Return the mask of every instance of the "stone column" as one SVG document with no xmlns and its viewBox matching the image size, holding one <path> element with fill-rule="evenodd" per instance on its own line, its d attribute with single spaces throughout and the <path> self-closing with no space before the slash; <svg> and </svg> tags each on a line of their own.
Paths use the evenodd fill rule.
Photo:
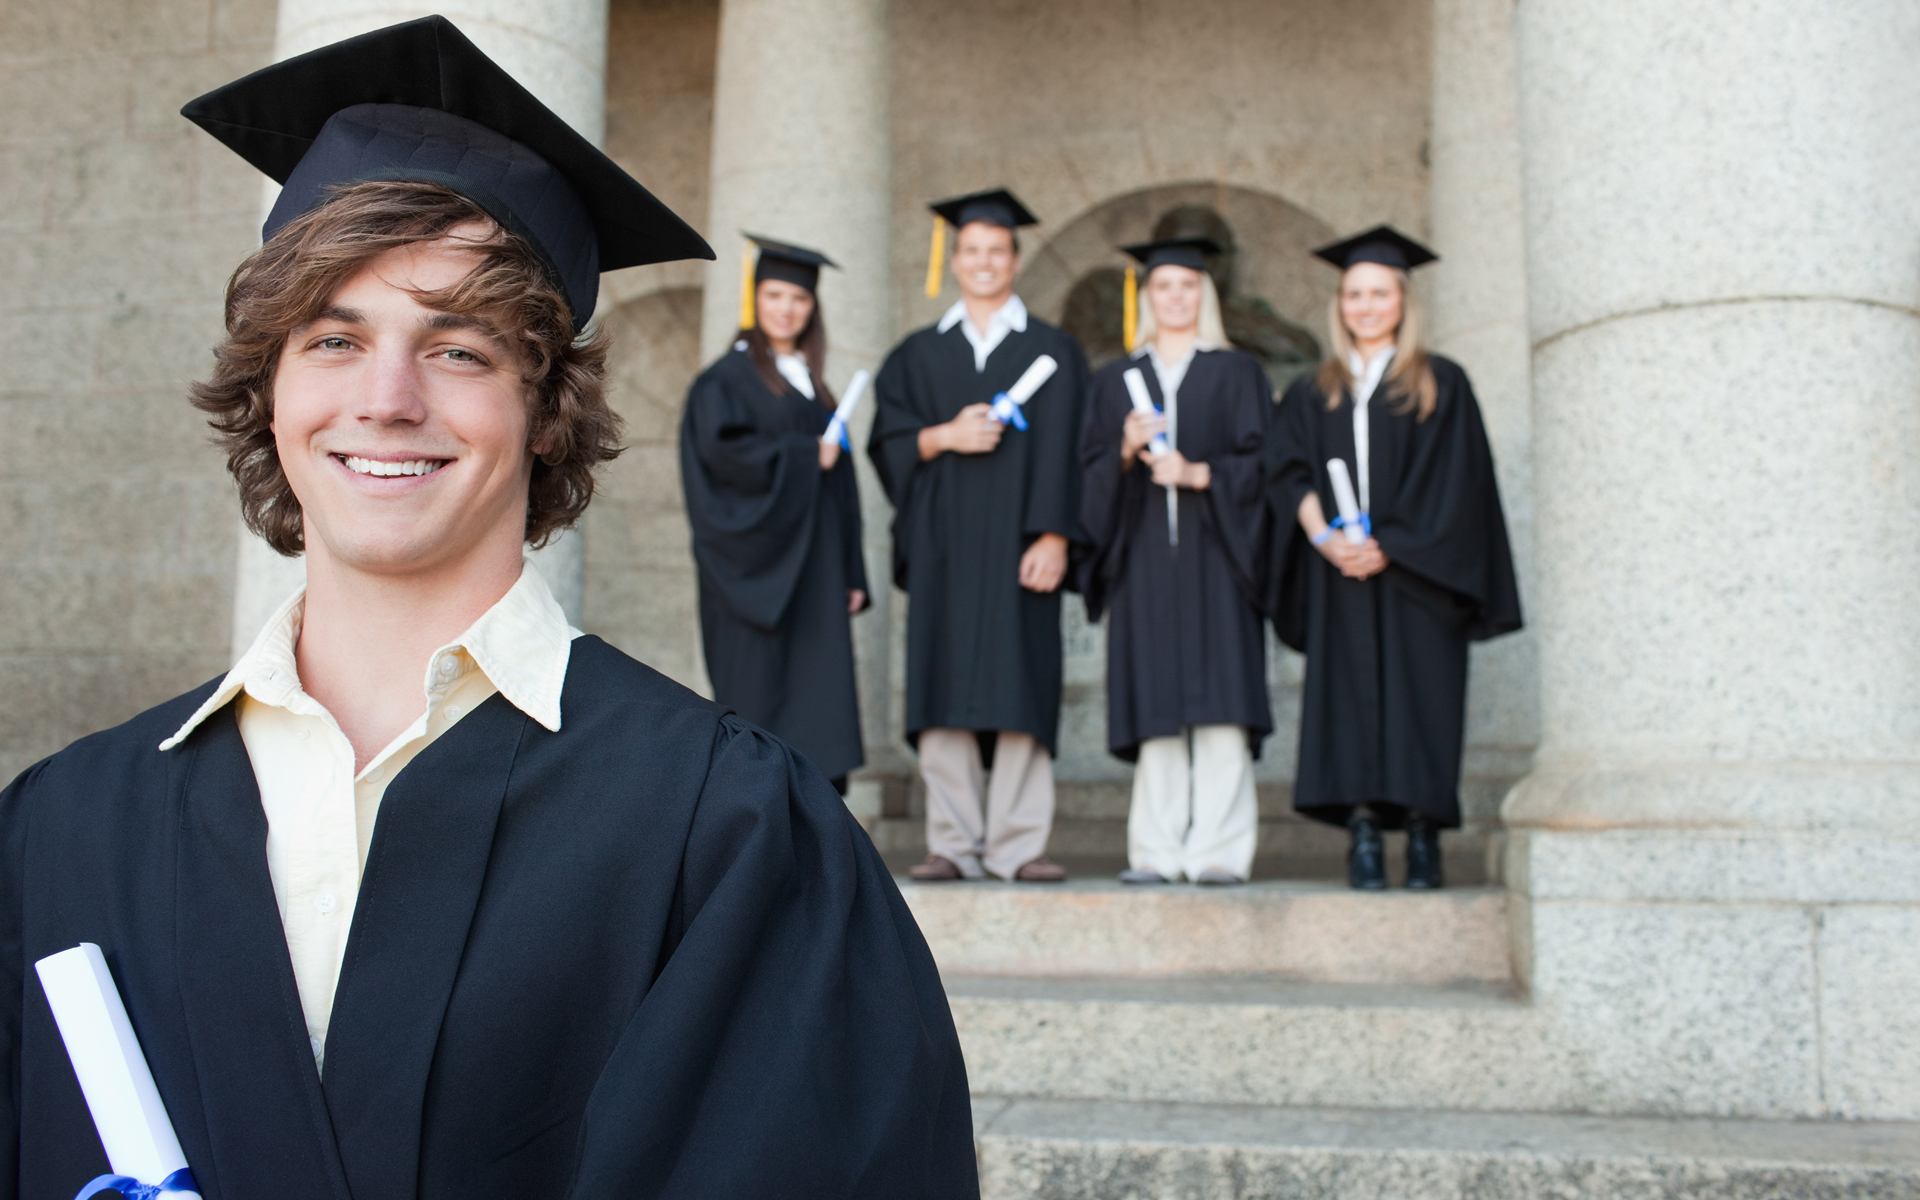
<svg viewBox="0 0 1920 1200">
<path fill-rule="evenodd" d="M 597 144 L 603 140 L 605 123 L 607 0 L 453 0 L 425 5 L 376 0 L 337 6 L 314 0 L 280 0 L 275 42 L 276 62 L 363 32 L 436 13 L 447 17 L 485 52 L 577 130 Z M 303 561 L 283 559 L 243 530 L 237 560 L 233 638 L 235 656 L 246 650 L 271 612 L 304 578 Z M 533 556 L 573 624 L 580 623 L 583 556 L 579 532 L 569 530 Z M 263 211 L 270 207 L 275 190 L 270 183 Z"/>
<path fill-rule="evenodd" d="M 890 343 L 889 258 L 891 130 L 889 112 L 889 36 L 886 0 L 722 0 L 715 88 L 708 235 L 719 255 L 706 276 L 701 343 L 708 360 L 727 350 L 739 327 L 741 230 L 819 248 L 842 267 L 821 272 L 820 299 L 830 338 L 829 382 L 840 391 L 856 369 L 876 370 Z M 889 582 L 888 508 L 861 450 L 856 451 L 866 525 L 866 559 L 875 607 L 854 622 L 868 771 L 899 773 L 906 767 L 888 727 L 887 632 L 894 609 Z M 862 448 L 872 413 L 870 394 L 856 417 L 853 442 Z"/>
<path fill-rule="evenodd" d="M 1464 365 L 1472 380 L 1492 444 L 1520 583 L 1524 614 L 1534 620 L 1530 349 L 1527 326 L 1523 200 L 1512 0 L 1436 0 L 1434 7 L 1434 71 L 1429 196 L 1432 239 L 1443 258 L 1424 275 L 1434 349 Z M 1535 634 L 1529 629 L 1473 648 L 1462 800 L 1468 828 L 1494 833 L 1500 801 L 1509 787 L 1528 771 L 1538 734 L 1538 666 Z M 1498 868 L 1499 838 L 1493 837 L 1490 867 Z"/>
<path fill-rule="evenodd" d="M 1533 380 L 1542 737 L 1534 772 L 1505 802 L 1524 971 L 1539 1003 L 1569 1015 L 1587 1065 L 1623 1104 L 1756 1115 L 1920 1117 L 1920 1015 L 1920 651 L 1920 203 L 1920 75 L 1912 66 L 1920 8 L 1893 0 L 1814 6 L 1783 0 L 1524 0 L 1517 16 Z"/>
</svg>

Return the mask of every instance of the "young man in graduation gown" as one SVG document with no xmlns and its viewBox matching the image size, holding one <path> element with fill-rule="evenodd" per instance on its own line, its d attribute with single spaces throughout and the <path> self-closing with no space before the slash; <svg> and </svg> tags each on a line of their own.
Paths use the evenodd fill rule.
<svg viewBox="0 0 1920 1200">
<path fill-rule="evenodd" d="M 835 400 L 823 377 L 827 351 L 825 323 L 817 298 L 820 269 L 834 264 L 820 252 L 754 237 L 757 254 L 738 339 L 690 388 L 681 429 L 681 473 L 698 569 L 702 643 L 715 698 L 805 754 L 844 795 L 847 775 L 863 761 L 849 616 L 869 606 L 853 463 L 838 438 L 824 439 Z"/>
<path fill-rule="evenodd" d="M 876 414 L 867 450 L 896 510 L 893 529 L 895 583 L 910 593 L 905 723 L 926 783 L 929 856 L 910 873 L 922 882 L 998 876 L 1030 882 L 1057 882 L 1066 872 L 1045 856 L 1054 807 L 1052 768 L 1062 683 L 1059 589 L 1067 578 L 1070 542 L 1077 538 L 1077 435 L 1087 376 L 1084 356 L 1072 337 L 1030 315 L 1012 287 L 1020 264 L 1017 229 L 1036 220 L 1010 192 L 996 190 L 936 203 L 936 246 L 948 223 L 956 230 L 953 270 L 963 296 L 934 326 L 911 333 L 888 357 L 876 380 Z M 1022 407 L 1019 420 L 1003 425 L 990 408 L 1044 354 L 1058 370 Z M 938 294 L 938 254 L 929 272 L 929 291 Z"/>
<path fill-rule="evenodd" d="M 186 115 L 285 184 L 257 252 L 235 273 L 213 379 L 194 390 L 226 447 L 249 524 L 283 552 L 305 549 L 308 579 L 230 674 L 36 764 L 0 795 L 0 1197 L 69 1197 L 108 1166 L 31 964 L 83 941 L 102 947 L 199 1190 L 209 1200 L 613 1196 L 975 1196 L 965 1073 L 933 963 L 878 857 L 819 773 L 780 742 L 568 624 L 521 550 L 577 518 L 591 496 L 593 466 L 616 453 L 618 424 L 601 395 L 605 340 L 582 335 L 603 267 L 711 255 L 699 237 L 436 16 L 282 62 L 189 104 Z"/>
<path fill-rule="evenodd" d="M 1273 404 L 1268 380 L 1258 360 L 1228 346 L 1207 261 L 1220 247 L 1204 238 L 1181 238 L 1124 247 L 1140 264 L 1146 281 L 1138 304 L 1139 348 L 1095 375 L 1082 432 L 1082 524 L 1094 548 L 1081 585 L 1091 619 L 1107 611 L 1109 750 L 1135 766 L 1123 883 L 1160 884 L 1185 878 L 1202 884 L 1231 886 L 1249 878 L 1257 846 L 1258 813 L 1253 766 L 1261 741 L 1273 730 L 1266 687 L 1262 600 L 1270 531 L 1260 461 Z M 1138 409 L 1131 398 L 1130 375 L 1160 415 Z"/>
<path fill-rule="evenodd" d="M 1460 366 L 1425 349 L 1407 273 L 1437 256 L 1411 239 L 1384 226 L 1315 252 L 1343 272 L 1330 322 L 1331 354 L 1319 370 L 1290 386 L 1281 404 L 1266 465 L 1277 534 L 1277 586 L 1270 603 L 1278 636 L 1307 658 L 1294 804 L 1304 815 L 1350 828 L 1349 882 L 1366 890 L 1387 886 L 1380 830 L 1407 829 L 1407 887 L 1434 888 L 1444 884 L 1438 832 L 1461 823 L 1458 797 L 1469 645 L 1521 626 L 1520 607 L 1491 453 L 1471 386 Z"/>
</svg>

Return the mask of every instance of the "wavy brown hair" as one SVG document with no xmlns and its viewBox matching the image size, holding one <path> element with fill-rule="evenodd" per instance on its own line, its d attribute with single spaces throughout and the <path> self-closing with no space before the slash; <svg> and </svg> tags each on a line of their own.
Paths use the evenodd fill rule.
<svg viewBox="0 0 1920 1200">
<path fill-rule="evenodd" d="M 536 251 L 520 237 L 500 228 L 477 204 L 442 186 L 415 182 L 369 182 L 342 187 L 329 201 L 288 223 L 236 269 L 227 286 L 225 309 L 226 338 L 216 347 L 212 378 L 191 385 L 192 404 L 206 414 L 238 487 L 245 524 L 283 556 L 304 551 L 303 514 L 279 461 L 272 428 L 274 375 L 289 335 L 318 318 L 334 294 L 375 258 L 394 248 L 439 239 L 461 224 L 483 222 L 491 233 L 473 245 L 480 262 L 464 280 L 444 290 L 416 293 L 416 301 L 435 310 L 482 319 L 519 352 L 530 404 L 529 447 L 546 446 L 535 458 L 528 499 L 525 540 L 536 548 L 579 519 L 593 496 L 596 467 L 620 454 L 623 422 L 606 404 L 604 390 L 608 345 L 604 332 L 576 336 L 570 307 Z"/>
</svg>

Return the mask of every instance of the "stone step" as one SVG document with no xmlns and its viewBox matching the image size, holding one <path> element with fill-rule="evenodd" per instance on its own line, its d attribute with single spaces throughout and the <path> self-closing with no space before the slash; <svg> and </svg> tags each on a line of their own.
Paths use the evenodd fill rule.
<svg viewBox="0 0 1920 1200">
<path fill-rule="evenodd" d="M 1615 1200 L 1920 1200 L 1920 1126 L 1909 1124 L 1763 1121 L 1285 1108 L 1220 1105 L 974 1098 L 983 1200 L 1250 1200 L 1309 1196 L 1329 1200 L 1491 1200 L 1524 1197 Z"/>
<path fill-rule="evenodd" d="M 1249 975 L 1308 982 L 1433 984 L 1504 983 L 1512 979 L 1506 892 L 1490 888 L 1455 888 L 1432 892 L 1365 893 L 1329 883 L 1257 882 L 1232 888 L 1202 888 L 1191 885 L 1129 887 L 1106 880 L 1076 880 L 1049 888 L 986 881 L 919 885 L 903 879 L 900 887 L 944 974 L 1046 977 L 1143 977 Z"/>
<path fill-rule="evenodd" d="M 1154 1101 L 1349 1108 L 1548 1111 L 1604 1111 L 1616 1107 L 1587 1064 L 1532 1004 L 1509 987 L 1304 983 L 1258 978 L 1070 979 L 948 974 L 943 977 L 975 1093 L 1055 1099 Z"/>
</svg>

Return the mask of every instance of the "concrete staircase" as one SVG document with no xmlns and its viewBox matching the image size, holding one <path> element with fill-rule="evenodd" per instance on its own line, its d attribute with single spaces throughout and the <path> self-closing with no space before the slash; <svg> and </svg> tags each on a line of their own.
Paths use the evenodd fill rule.
<svg viewBox="0 0 1920 1200">
<path fill-rule="evenodd" d="M 1513 982 L 1506 891 L 1487 887 L 1364 895 L 1330 883 L 1260 882 L 1233 889 L 1127 888 L 1101 880 L 1051 888 L 985 883 L 914 885 L 901 886 L 942 968 L 975 1094 L 983 1189 L 986 1198 L 1362 1197 L 1399 1200 L 1496 1197 L 1920 1197 L 1920 1129 L 1914 1125 L 1689 1118 L 1614 1111 L 1578 1045 Z"/>
</svg>

